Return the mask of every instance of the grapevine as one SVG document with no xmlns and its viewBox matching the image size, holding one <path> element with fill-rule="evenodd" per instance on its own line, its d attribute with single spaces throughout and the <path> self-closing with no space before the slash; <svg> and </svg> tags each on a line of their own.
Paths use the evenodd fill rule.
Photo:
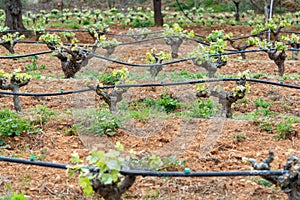
<svg viewBox="0 0 300 200">
<path fill-rule="evenodd" d="M 24 86 L 28 84 L 31 78 L 31 76 L 25 73 L 22 73 L 20 69 L 16 70 L 13 73 L 9 74 L 4 72 L 4 70 L 0 70 L 0 89 L 5 90 L 10 90 L 15 93 L 17 93 L 19 92 L 19 88 Z M 18 95 L 14 95 L 13 97 L 14 107 L 16 111 L 20 113 L 22 112 L 22 108 L 20 103 L 20 99 Z"/>
</svg>

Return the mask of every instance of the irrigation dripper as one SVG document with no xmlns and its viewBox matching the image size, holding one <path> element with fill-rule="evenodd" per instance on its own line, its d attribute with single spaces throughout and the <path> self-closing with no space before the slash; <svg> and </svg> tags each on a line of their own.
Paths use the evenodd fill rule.
<svg viewBox="0 0 300 200">
<path fill-rule="evenodd" d="M 185 168 L 184 171 L 185 174 L 190 174 L 191 172 L 190 168 Z"/>
<path fill-rule="evenodd" d="M 35 161 L 35 156 L 34 155 L 30 155 L 29 157 L 30 161 Z"/>
</svg>

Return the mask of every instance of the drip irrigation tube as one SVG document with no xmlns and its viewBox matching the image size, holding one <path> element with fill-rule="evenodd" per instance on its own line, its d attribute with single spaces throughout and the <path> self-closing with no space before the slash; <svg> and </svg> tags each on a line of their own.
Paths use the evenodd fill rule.
<svg viewBox="0 0 300 200">
<path fill-rule="evenodd" d="M 53 32 L 51 33 L 58 32 L 89 32 L 86 30 L 65 30 L 53 29 L 51 30 L 41 30 L 41 32 Z M 17 32 L 21 33 L 32 32 L 36 32 L 38 31 L 27 29 L 25 30 L 7 30 L 2 32 L 6 33 L 4 32 L 12 33 Z"/>
<path fill-rule="evenodd" d="M 39 55 L 52 53 L 54 51 L 50 50 L 48 51 L 38 52 L 36 53 L 26 54 L 11 56 L 0 56 L 0 59 L 14 59 L 28 57 Z"/>
<path fill-rule="evenodd" d="M 229 39 L 234 41 L 244 39 L 251 37 L 256 37 L 257 36 L 262 35 L 266 32 L 264 31 L 260 32 L 262 33 L 247 35 L 249 36 L 242 36 L 231 38 Z"/>
<path fill-rule="evenodd" d="M 140 43 L 145 42 L 161 39 L 168 38 L 179 38 L 176 36 L 157 36 L 159 37 L 155 37 L 146 39 L 139 40 L 132 42 L 125 42 L 118 45 L 118 46 L 123 45 L 128 45 Z M 194 42 L 203 44 L 204 45 L 209 46 L 209 44 L 195 39 L 185 37 L 181 37 L 182 39 L 189 40 Z"/>
<path fill-rule="evenodd" d="M 67 91 L 65 93 L 65 91 L 49 93 L 18 93 L 8 92 L 0 91 L 0 94 L 3 95 L 26 96 L 32 96 L 36 97 L 43 96 L 57 96 L 73 94 L 77 93 L 81 93 L 93 90 L 89 88 L 84 88 L 79 90 Z"/>
<path fill-rule="evenodd" d="M 180 82 L 159 83 L 141 84 L 124 84 L 108 86 L 102 86 L 98 88 L 101 89 L 105 89 L 117 87 L 123 88 L 121 87 L 162 87 L 167 86 L 182 85 L 195 84 L 199 83 L 216 82 L 236 81 L 241 80 L 238 78 L 216 78 L 214 79 L 203 79 L 195 80 Z M 275 82 L 268 81 L 256 79 L 246 79 L 246 81 L 251 82 L 261 83 L 266 84 L 273 85 L 290 88 L 296 89 L 300 89 L 300 86 L 294 85 L 286 84 Z"/>
<path fill-rule="evenodd" d="M 193 60 L 195 58 L 185 58 L 178 60 L 167 62 L 160 64 L 135 64 L 127 63 L 122 61 L 116 60 L 99 55 L 93 54 L 96 58 L 98 58 L 113 62 L 120 64 L 136 67 L 148 67 L 166 65 L 182 62 L 189 60 Z M 210 54 L 209 56 L 214 57 L 216 57 L 224 55 L 231 55 L 243 53 L 249 53 L 266 51 L 268 49 L 257 49 L 247 50 L 243 50 L 225 49 L 230 52 L 226 52 L 214 54 Z M 48 54 L 53 52 L 53 50 L 49 50 L 49 51 L 38 52 L 29 54 L 16 55 L 12 56 L 0 56 L 0 59 L 14 59 L 26 57 L 29 57 L 37 55 Z M 287 51 L 300 51 L 300 48 L 287 48 Z M 138 42 L 123 43 L 119 45 L 121 45 L 132 44 L 142 42 L 144 41 L 136 41 Z M 200 41 L 196 41 L 192 39 L 190 39 L 190 40 L 207 45 L 207 44 Z M 150 40 L 151 40 L 155 38 L 150 38 Z M 35 43 L 37 42 L 33 42 L 31 43 Z M 154 39 L 159 39 L 157 38 L 156 38 Z M 28 41 L 27 41 L 25 42 L 30 42 Z M 70 45 L 68 44 L 67 44 L 65 45 Z M 94 46 L 92 45 L 91 45 L 89 46 Z"/>
<path fill-rule="evenodd" d="M 118 34 L 110 33 L 106 33 L 106 35 L 116 36 L 123 37 L 129 37 L 138 36 L 147 35 L 154 34 L 163 33 L 163 30 L 159 30 L 161 31 L 154 31 L 149 33 L 137 34 Z"/>
<path fill-rule="evenodd" d="M 97 33 L 108 35 L 114 36 L 125 37 L 139 36 L 144 35 L 158 34 L 163 32 L 163 30 L 159 31 L 155 31 L 147 33 L 141 34 L 118 34 L 106 32 L 97 31 Z M 43 32 L 55 33 L 56 32 L 60 33 L 61 32 L 75 32 L 73 33 L 80 32 L 88 32 L 88 30 L 65 30 L 53 29 L 51 30 L 43 30 Z M 7 30 L 2 32 L 6 32 L 11 33 L 17 32 L 21 33 L 30 32 L 36 32 L 35 30 L 31 30 L 27 29 L 28 30 Z"/>
<path fill-rule="evenodd" d="M 150 41 L 161 39 L 166 38 L 164 36 L 160 36 L 158 37 L 151 38 L 140 40 L 139 40 L 132 42 L 125 42 L 118 45 L 118 46 L 123 45 L 128 45 L 140 43 Z"/>
<path fill-rule="evenodd" d="M 154 31 L 149 33 L 137 34 L 120 34 L 105 32 L 97 31 L 98 33 L 108 35 L 122 37 L 129 37 L 145 35 L 156 34 L 163 33 L 164 31 L 165 30 L 162 30 L 158 31 Z M 56 29 L 58 30 L 51 29 L 53 30 L 44 30 L 44 32 L 48 32 L 52 33 L 57 32 L 88 32 L 88 30 L 62 30 Z M 230 39 L 234 40 L 245 39 L 245 38 L 258 36 L 265 33 L 268 30 L 265 30 L 260 33 L 256 34 L 252 34 L 248 36 L 237 36 L 233 38 Z M 6 33 L 5 32 L 11 33 L 16 32 L 22 33 L 23 32 L 36 32 L 35 30 L 31 30 L 27 29 L 28 30 L 8 30 L 2 32 Z M 284 33 L 289 33 L 300 34 L 300 32 L 295 31 L 283 30 L 278 31 Z M 196 33 L 195 36 L 198 37 L 206 39 L 205 38 L 207 37 Z"/>
<path fill-rule="evenodd" d="M 223 176 L 221 177 L 236 176 L 280 176 L 290 172 L 289 170 L 263 170 L 241 171 L 226 171 L 212 172 L 214 171 L 208 172 L 176 172 L 172 171 L 162 172 L 151 171 L 137 170 L 120 170 L 121 175 L 127 175 L 140 176 L 147 177 L 145 176 L 166 177 L 218 177 Z M 33 161 L 24 159 L 16 158 L 12 158 L 0 156 L 0 161 L 24 164 L 33 165 L 52 168 L 67 169 L 73 165 L 71 165 L 62 164 L 47 162 L 39 161 Z M 95 167 L 85 166 L 88 169 L 93 172 L 97 172 L 101 169 Z"/>
<path fill-rule="evenodd" d="M 100 86 L 99 89 L 108 89 L 117 87 L 120 88 L 128 88 L 135 87 L 133 88 L 140 87 L 161 87 L 179 85 L 185 85 L 201 83 L 210 82 L 219 82 L 232 81 L 236 81 L 241 80 L 238 78 L 217 78 L 213 79 L 203 79 L 187 81 L 182 82 L 156 83 L 135 84 L 127 84 Z M 82 88 L 84 89 L 63 92 L 65 91 L 53 93 L 20 93 L 8 92 L 0 91 L 1 96 L 2 95 L 7 95 L 28 96 L 58 96 L 72 94 L 85 92 L 93 90 L 89 88 Z M 266 84 L 273 85 L 295 89 L 300 89 L 300 86 L 287 84 L 280 83 L 256 79 L 246 79 L 246 81 Z"/>
<path fill-rule="evenodd" d="M 300 32 L 291 31 L 285 30 L 281 30 L 278 32 L 289 33 L 300 34 Z"/>
<path fill-rule="evenodd" d="M 37 44 L 46 44 L 45 42 L 39 41 L 23 40 L 19 40 L 18 43 L 22 43 Z M 92 44 L 89 44 L 88 43 L 86 44 L 77 44 L 77 46 L 82 47 L 86 47 L 88 45 L 88 47 L 92 47 L 96 45 Z M 64 46 L 74 46 L 74 44 L 68 43 L 63 43 Z"/>
<path fill-rule="evenodd" d="M 161 66 L 173 64 L 181 62 L 185 62 L 186 61 L 194 59 L 192 58 L 186 58 L 178 60 L 176 60 L 172 61 L 159 64 L 160 63 L 156 64 L 133 64 L 117 60 L 113 59 L 98 55 L 94 54 L 92 54 L 94 57 L 109 61 L 120 64 L 134 67 L 150 67 Z"/>
</svg>

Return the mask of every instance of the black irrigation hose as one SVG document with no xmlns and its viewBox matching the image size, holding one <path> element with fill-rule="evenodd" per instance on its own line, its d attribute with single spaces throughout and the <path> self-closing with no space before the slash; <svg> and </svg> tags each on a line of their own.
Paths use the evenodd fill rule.
<svg viewBox="0 0 300 200">
<path fill-rule="evenodd" d="M 197 38 L 198 37 L 205 39 L 206 39 L 206 36 L 204 36 L 200 35 L 196 33 L 194 34 Z"/>
<path fill-rule="evenodd" d="M 163 32 L 163 30 L 159 31 L 155 31 L 147 33 L 139 34 L 118 34 L 106 32 L 97 31 L 97 33 L 108 35 L 114 36 L 125 37 L 129 37 L 145 35 L 158 34 Z M 47 32 L 52 33 L 59 32 L 57 33 L 64 32 L 90 32 L 87 30 L 62 30 L 56 29 L 58 30 L 51 29 L 53 30 L 49 29 L 51 30 L 43 30 L 41 31 L 47 33 Z M 11 33 L 18 32 L 20 33 L 25 32 L 38 32 L 34 30 L 32 30 L 26 29 L 28 30 L 8 30 L 2 32 L 6 33 L 5 32 Z"/>
<path fill-rule="evenodd" d="M 113 59 L 98 55 L 94 54 L 92 54 L 94 57 L 109 61 L 120 64 L 134 67 L 150 67 L 161 66 L 173 64 L 181 62 L 186 62 L 184 61 L 192 60 L 192 58 L 186 58 L 172 61 L 159 64 L 160 63 L 156 64 L 133 64 L 117 60 Z"/>
<path fill-rule="evenodd" d="M 93 54 L 93 56 L 97 58 L 102 59 L 116 63 L 129 66 L 136 67 L 148 67 L 161 66 L 173 64 L 181 62 L 184 62 L 189 60 L 193 60 L 195 58 L 185 58 L 168 62 L 163 63 L 159 64 L 133 64 L 109 58 L 99 55 Z M 229 50 L 232 52 L 226 52 L 215 54 L 210 54 L 211 57 L 216 57 L 224 55 L 230 55 L 244 53 L 261 52 L 266 50 L 264 49 L 256 49 L 254 50 L 243 50 L 239 51 L 235 50 Z M 289 50 L 296 51 L 294 50 L 300 51 L 300 49 L 286 49 Z"/>
<path fill-rule="evenodd" d="M 272 82 L 264 80 L 256 79 L 246 79 L 247 81 L 252 82 L 261 83 L 266 84 L 279 86 L 284 87 L 296 89 L 300 89 L 300 86 L 288 84 L 280 83 L 276 82 Z"/>
<path fill-rule="evenodd" d="M 118 46 L 123 45 L 128 45 L 140 43 L 150 41 L 161 39 L 166 38 L 163 36 L 160 36 L 156 37 L 146 39 L 140 40 L 139 40 L 132 42 L 127 42 L 119 44 L 118 45 Z"/>
<path fill-rule="evenodd" d="M 159 37 L 155 37 L 146 39 L 139 40 L 132 42 L 127 42 L 119 44 L 118 45 L 118 46 L 123 45 L 128 45 L 140 43 L 150 41 L 161 39 L 169 38 L 174 37 L 176 38 L 178 36 L 157 36 Z M 194 42 L 203 44 L 204 45 L 209 46 L 209 44 L 198 40 L 192 38 L 182 37 L 181 37 L 182 39 L 194 41 Z"/>
<path fill-rule="evenodd" d="M 188 173 L 182 172 L 173 172 L 171 171 L 163 172 L 147 171 L 137 170 L 122 170 L 119 172 L 123 175 L 129 175 L 140 176 L 147 177 L 145 176 L 164 177 L 218 177 L 239 176 L 269 176 L 271 175 L 276 176 L 280 176 L 289 173 L 289 171 L 287 170 L 263 170 L 243 171 L 226 171 L 212 172 L 214 171 L 208 172 L 192 172 Z"/>
<path fill-rule="evenodd" d="M 197 43 L 204 44 L 202 45 L 210 46 L 210 44 L 205 42 L 201 41 L 191 38 L 184 37 L 185 40 L 188 40 L 193 41 Z"/>
<path fill-rule="evenodd" d="M 0 161 L 9 162 L 25 164 L 41 166 L 46 167 L 56 168 L 63 169 L 67 169 L 67 165 L 63 164 L 52 163 L 48 162 L 37 161 L 33 161 L 29 160 L 16 158 L 12 158 L 1 156 L 0 157 Z"/>
<path fill-rule="evenodd" d="M 238 78 L 214 78 L 212 79 L 202 79 L 187 81 L 181 82 L 155 83 L 135 84 L 127 84 L 113 85 L 99 86 L 99 89 L 108 89 L 117 87 L 122 88 L 128 88 L 135 87 L 133 88 L 140 87 L 161 87 L 179 85 L 185 85 L 201 83 L 214 82 L 236 81 L 241 80 Z M 63 91 L 54 93 L 20 93 L 8 92 L 0 91 L 0 95 L 9 95 L 28 96 L 56 96 L 72 94 L 85 92 L 93 90 L 89 88 L 82 88 L 84 89 L 63 92 L 65 91 Z M 266 84 L 273 85 L 290 88 L 296 89 L 300 89 L 300 86 L 287 84 L 256 79 L 245 79 L 249 82 L 253 82 Z"/>
<path fill-rule="evenodd" d="M 150 38 L 134 41 L 132 42 L 124 42 L 117 45 L 118 46 L 125 45 L 129 45 L 145 42 L 161 39 L 163 39 L 167 37 L 165 36 L 160 36 L 156 37 Z M 23 43 L 40 44 L 47 44 L 44 42 L 37 41 L 25 40 L 19 40 L 18 43 Z M 188 40 L 194 41 L 194 42 L 203 44 L 204 45 L 209 46 L 209 44 L 195 39 L 183 37 L 183 39 Z M 72 45 L 70 44 L 63 44 L 66 45 Z M 84 46 L 83 44 L 80 46 Z M 172 36 L 169 36 L 169 37 L 173 37 Z M 174 37 L 175 37 L 177 36 L 173 36 Z"/>
<path fill-rule="evenodd" d="M 135 64 L 127 63 L 122 61 L 116 60 L 102 56 L 94 54 L 92 55 L 98 58 L 113 62 L 120 64 L 136 67 L 148 67 L 165 65 L 172 64 L 189 60 L 193 60 L 195 58 L 185 58 L 168 62 L 167 62 L 160 64 Z M 208 56 L 216 57 L 224 55 L 230 55 L 242 53 L 249 53 L 266 51 L 266 49 L 261 49 L 245 50 L 241 50 L 241 51 L 229 49 L 226 51 L 232 51 L 230 52 L 226 52 L 215 54 L 211 54 Z M 0 56 L 0 59 L 14 59 L 26 57 L 29 57 L 37 55 L 48 54 L 54 52 L 51 50 L 47 51 L 39 52 L 36 53 L 19 55 L 11 56 Z M 287 51 L 300 51 L 300 47 L 299 49 L 295 48 L 287 48 Z M 123 43 L 124 45 L 127 43 Z"/>
<path fill-rule="evenodd" d="M 117 87 L 123 88 L 121 87 L 161 87 L 168 86 L 181 85 L 185 85 L 201 83 L 216 82 L 236 81 L 241 80 L 238 78 L 213 78 L 211 79 L 201 79 L 188 81 L 180 82 L 176 82 L 162 83 L 164 82 L 159 83 L 139 84 L 125 84 L 106 86 L 102 86 L 98 88 L 100 89 L 105 89 Z M 275 82 L 268 81 L 256 79 L 245 79 L 249 82 L 254 82 L 266 84 L 273 85 L 290 88 L 296 89 L 300 89 L 300 86 L 287 84 Z"/>
<path fill-rule="evenodd" d="M 49 93 L 18 93 L 8 92 L 0 91 L 0 94 L 3 95 L 9 95 L 26 96 L 32 96 L 36 97 L 43 96 L 57 96 L 73 94 L 87 92 L 87 91 L 91 91 L 93 89 L 87 88 L 83 88 L 83 89 L 68 91 L 65 92 L 65 91 Z"/>
<path fill-rule="evenodd" d="M 25 43 L 32 44 L 47 44 L 44 42 L 38 41 L 24 40 L 19 40 L 18 43 L 23 43 L 27 44 Z M 93 47 L 95 45 L 93 44 L 77 44 L 77 46 L 82 47 L 84 47 L 88 45 L 89 47 Z M 67 43 L 63 43 L 64 46 L 72 46 L 75 44 Z"/>
<path fill-rule="evenodd" d="M 186 61 L 192 60 L 195 58 L 181 58 L 183 59 L 179 59 L 168 62 L 162 63 L 162 65 L 169 65 L 177 63 L 185 62 Z"/>
<path fill-rule="evenodd" d="M 39 55 L 52 53 L 54 51 L 50 50 L 48 51 L 44 51 L 35 53 L 27 54 L 18 55 L 12 56 L 0 56 L 0 59 L 15 59 L 19 58 L 28 57 Z"/>
<path fill-rule="evenodd" d="M 41 30 L 41 32 L 53 32 L 51 33 L 58 32 L 89 32 L 86 30 Z M 26 29 L 27 30 L 9 30 L 3 31 L 4 33 L 7 32 L 12 33 L 17 32 L 21 33 L 25 32 L 23 33 L 30 32 L 38 32 L 38 31 Z"/>
<path fill-rule="evenodd" d="M 137 34 L 120 34 L 108 33 L 110 32 L 104 34 L 108 35 L 115 36 L 123 37 L 127 37 L 140 36 L 145 35 L 156 34 L 163 33 L 163 30 L 159 30 L 161 31 L 154 31 L 149 33 Z"/>
<path fill-rule="evenodd" d="M 278 32 L 289 33 L 300 34 L 300 32 L 291 31 L 285 30 L 281 30 Z"/>
<path fill-rule="evenodd" d="M 145 176 L 166 177 L 218 177 L 223 176 L 221 177 L 236 176 L 280 176 L 286 174 L 290 172 L 289 170 L 262 170 L 240 171 L 226 171 L 212 172 L 214 171 L 208 172 L 176 172 L 172 171 L 162 172 L 151 171 L 137 170 L 120 170 L 121 175 L 127 175 L 140 176 L 147 177 Z M 32 165 L 54 168 L 65 169 L 72 167 L 72 165 L 61 164 L 48 162 L 38 161 L 33 161 L 24 159 L 16 158 L 12 158 L 0 156 L 0 161 L 16 163 Z M 88 169 L 93 172 L 97 172 L 101 169 L 93 167 L 85 166 Z"/>
<path fill-rule="evenodd" d="M 295 48 L 287 48 L 288 51 L 300 51 L 300 47 L 299 49 Z"/>
<path fill-rule="evenodd" d="M 32 44 L 45 44 L 47 43 L 39 41 L 27 40 L 19 40 L 18 43 Z"/>
<path fill-rule="evenodd" d="M 160 66 L 163 64 L 133 64 L 117 60 L 102 56 L 94 54 L 92 55 L 96 58 L 97 58 L 109 61 L 120 64 L 134 67 L 149 67 L 156 66 Z"/>
<path fill-rule="evenodd" d="M 156 34 L 161 33 L 164 31 L 162 30 L 160 31 L 154 31 L 149 33 L 137 34 L 116 34 L 107 32 L 103 32 L 97 31 L 98 33 L 107 35 L 123 37 L 129 37 L 145 35 Z M 82 32 L 88 32 L 88 30 L 58 30 L 60 29 L 54 30 L 54 29 L 52 30 L 44 30 L 44 32 Z M 244 39 L 246 38 L 258 36 L 263 34 L 267 31 L 265 30 L 260 33 L 256 34 L 252 34 L 248 36 L 240 36 L 232 38 L 231 39 L 231 40 L 235 40 Z M 7 32 L 36 32 L 35 30 L 31 30 L 27 29 L 28 30 L 9 30 L 3 31 L 4 33 Z M 300 32 L 291 31 L 287 30 L 280 30 L 279 32 L 285 33 L 289 33 L 300 34 Z M 197 37 L 204 38 L 204 39 L 207 37 L 197 34 L 194 35 Z"/>
<path fill-rule="evenodd" d="M 257 34 L 253 34 L 246 36 L 242 36 L 231 38 L 229 39 L 235 41 L 236 40 L 245 39 L 246 38 L 259 36 L 265 34 L 266 31 L 263 31 Z"/>
</svg>

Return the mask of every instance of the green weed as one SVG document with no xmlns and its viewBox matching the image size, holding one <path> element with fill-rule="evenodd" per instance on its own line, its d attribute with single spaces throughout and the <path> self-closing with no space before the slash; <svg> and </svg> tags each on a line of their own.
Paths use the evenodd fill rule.
<svg viewBox="0 0 300 200">
<path fill-rule="evenodd" d="M 77 135 L 78 135 L 78 125 L 76 124 L 74 125 L 73 125 L 69 128 L 65 129 L 64 134 L 68 136 Z"/>
<path fill-rule="evenodd" d="M 246 138 L 244 134 L 234 134 L 233 138 L 233 142 L 236 143 L 243 142 L 241 141 L 245 140 L 245 138 Z"/>
<path fill-rule="evenodd" d="M 276 124 L 276 129 L 278 133 L 274 136 L 277 140 L 284 139 L 286 139 L 292 137 L 292 133 L 294 132 L 293 125 L 295 123 L 299 123 L 300 119 L 299 121 L 300 118 L 297 119 L 293 117 L 287 117 L 289 118 L 284 118 L 280 123 Z"/>
<path fill-rule="evenodd" d="M 42 105 L 36 105 L 34 109 L 33 109 L 31 113 L 35 115 L 35 120 L 33 120 L 35 123 L 40 124 L 41 124 L 41 125 L 45 123 L 53 117 L 51 116 L 55 116 L 56 114 L 56 112 Z"/>
<path fill-rule="evenodd" d="M 180 103 L 175 99 L 168 95 L 164 92 L 162 96 L 157 100 L 157 105 L 162 106 L 167 113 L 173 112 L 178 108 L 180 107 Z"/>
<path fill-rule="evenodd" d="M 266 187 L 271 187 L 273 184 L 269 181 L 265 179 L 261 178 L 260 177 L 257 181 L 258 184 Z"/>
<path fill-rule="evenodd" d="M 95 112 L 95 113 L 87 115 L 85 120 L 81 123 L 75 125 L 80 129 L 85 132 L 88 132 L 93 134 L 100 135 L 106 134 L 110 136 L 112 136 L 116 134 L 116 130 L 120 127 L 120 123 L 116 116 L 112 115 L 108 109 L 104 109 L 106 110 L 100 110 Z"/>
<path fill-rule="evenodd" d="M 268 75 L 262 72 L 258 72 L 256 73 L 251 73 L 250 76 L 252 78 L 258 79 L 263 76 L 267 76 Z"/>
<path fill-rule="evenodd" d="M 25 71 L 33 71 L 46 69 L 46 65 L 45 64 L 41 64 L 40 67 L 37 63 L 38 56 L 32 56 L 32 63 L 25 65 L 24 68 Z"/>
<path fill-rule="evenodd" d="M 218 114 L 217 113 L 219 109 L 219 105 L 211 99 L 203 100 L 205 99 L 197 99 L 197 100 L 185 106 L 184 106 L 187 110 L 182 112 L 182 115 L 187 117 L 198 118 L 208 118 L 216 114 Z"/>
<path fill-rule="evenodd" d="M 9 195 L 2 197 L 0 197 L 1 200 L 27 200 L 27 199 L 24 195 L 24 193 L 19 194 L 16 192 L 15 191 L 13 195 Z"/>
<path fill-rule="evenodd" d="M 23 133 L 31 134 L 39 132 L 40 129 L 36 129 L 30 120 L 26 119 L 24 119 L 19 115 L 14 112 L 11 111 L 6 108 L 2 110 L 0 110 L 0 136 L 6 137 L 11 136 L 18 136 L 22 134 Z"/>
<path fill-rule="evenodd" d="M 270 107 L 273 103 L 274 102 L 268 102 L 262 99 L 262 98 L 258 98 L 254 100 L 254 103 L 257 108 L 266 108 Z"/>
</svg>

